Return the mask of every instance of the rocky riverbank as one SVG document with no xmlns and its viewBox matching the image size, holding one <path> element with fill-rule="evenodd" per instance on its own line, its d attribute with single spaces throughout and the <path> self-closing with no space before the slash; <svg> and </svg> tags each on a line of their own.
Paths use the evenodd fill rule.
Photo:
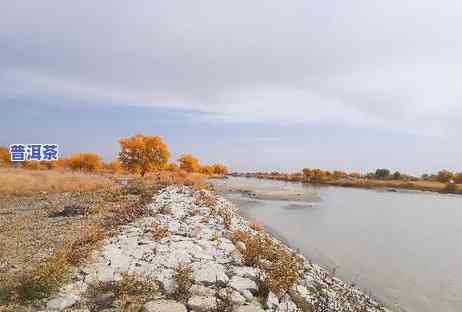
<svg viewBox="0 0 462 312">
<path fill-rule="evenodd" d="M 143 311 L 147 312 L 202 311 L 314 311 L 388 311 L 372 299 L 354 287 L 334 277 L 325 270 L 292 251 L 258 227 L 249 223 L 238 214 L 236 208 L 228 201 L 205 190 L 198 191 L 182 186 L 169 186 L 158 193 L 149 206 L 150 215 L 122 228 L 118 235 L 104 242 L 103 246 L 93 254 L 89 262 L 78 269 L 72 281 L 55 296 L 48 299 L 38 311 Z"/>
</svg>

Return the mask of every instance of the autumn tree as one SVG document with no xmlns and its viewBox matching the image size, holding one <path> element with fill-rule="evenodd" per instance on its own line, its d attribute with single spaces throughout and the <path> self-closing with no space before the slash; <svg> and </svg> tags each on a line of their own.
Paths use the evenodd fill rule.
<svg viewBox="0 0 462 312">
<path fill-rule="evenodd" d="M 102 160 L 100 156 L 98 154 L 94 153 L 78 153 L 70 156 L 67 161 L 67 164 L 71 169 L 76 170 L 91 171 L 91 172 L 99 170 L 102 168 Z"/>
<path fill-rule="evenodd" d="M 462 184 L 462 172 L 454 176 L 454 182 L 458 184 Z"/>
<path fill-rule="evenodd" d="M 146 173 L 163 169 L 167 163 L 170 157 L 170 153 L 167 146 L 159 136 L 146 136 L 142 134 L 136 134 L 135 136 L 119 140 L 121 148 L 119 155 L 119 159 L 123 167 L 129 171 L 144 176 Z"/>
<path fill-rule="evenodd" d="M 215 173 L 214 171 L 215 169 L 213 165 L 203 165 L 205 166 L 201 166 L 200 171 L 200 173 L 208 175 L 211 175 Z"/>
<path fill-rule="evenodd" d="M 5 165 L 9 163 L 10 163 L 10 156 L 9 149 L 5 147 L 1 146 L 0 147 L 0 166 Z"/>
<path fill-rule="evenodd" d="M 184 170 L 188 172 L 199 172 L 200 168 L 200 164 L 198 158 L 197 158 L 191 154 L 183 154 L 178 157 L 177 161 L 178 161 L 180 165 L 180 169 Z"/>
<path fill-rule="evenodd" d="M 103 169 L 108 172 L 115 174 L 121 171 L 122 170 L 122 166 L 119 160 L 117 159 L 115 159 L 111 161 L 106 163 L 103 163 Z"/>
<path fill-rule="evenodd" d="M 213 173 L 217 174 L 224 175 L 228 174 L 228 169 L 225 165 L 220 163 L 216 163 L 216 164 L 211 165 L 213 169 Z"/>
<path fill-rule="evenodd" d="M 165 166 L 165 170 L 166 170 L 174 172 L 179 171 L 180 168 L 179 167 L 176 163 L 169 163 Z"/>
<path fill-rule="evenodd" d="M 438 172 L 438 180 L 441 182 L 448 182 L 454 178 L 454 173 L 447 170 L 442 170 Z"/>
<path fill-rule="evenodd" d="M 385 179 L 389 177 L 390 175 L 390 170 L 386 169 L 377 169 L 374 175 L 375 175 L 375 178 L 380 179 Z"/>
</svg>

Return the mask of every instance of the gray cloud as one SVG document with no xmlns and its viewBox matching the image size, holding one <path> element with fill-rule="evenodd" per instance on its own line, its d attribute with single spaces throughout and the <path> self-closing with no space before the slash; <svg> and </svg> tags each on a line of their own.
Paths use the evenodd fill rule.
<svg viewBox="0 0 462 312">
<path fill-rule="evenodd" d="M 456 37 L 461 28 L 462 4 L 458 1 L 397 0 L 381 1 L 236 1 L 87 1 L 69 2 L 54 0 L 32 1 L 4 1 L 0 2 L 0 82 L 3 87 L 0 94 L 38 94 L 66 96 L 94 101 L 104 100 L 123 105 L 141 105 L 189 109 L 220 114 L 223 119 L 306 124 L 330 124 L 383 129 L 430 136 L 442 136 L 461 131 L 462 107 L 461 61 L 462 41 Z"/>
</svg>

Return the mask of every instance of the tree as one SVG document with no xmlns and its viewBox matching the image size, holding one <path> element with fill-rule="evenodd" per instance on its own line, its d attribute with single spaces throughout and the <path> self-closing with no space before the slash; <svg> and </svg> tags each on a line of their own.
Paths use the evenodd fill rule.
<svg viewBox="0 0 462 312">
<path fill-rule="evenodd" d="M 119 159 L 123 167 L 129 171 L 143 176 L 148 172 L 156 171 L 165 167 L 170 157 L 170 153 L 166 144 L 163 142 L 161 137 L 157 136 L 146 136 L 140 133 L 132 137 L 120 139 L 119 141 L 121 148 L 119 155 Z"/>
<path fill-rule="evenodd" d="M 398 180 L 400 180 L 402 176 L 400 172 L 399 171 L 395 171 L 393 174 L 393 179 Z"/>
<path fill-rule="evenodd" d="M 5 165 L 9 163 L 10 163 L 11 158 L 10 157 L 10 153 L 8 148 L 1 146 L 0 147 L 0 166 Z"/>
<path fill-rule="evenodd" d="M 72 169 L 74 170 L 78 170 L 91 171 L 91 172 L 99 170 L 102 168 L 102 160 L 100 156 L 98 154 L 94 153 L 77 153 L 79 154 L 75 154 L 71 155 L 67 161 L 67 165 Z"/>
<path fill-rule="evenodd" d="M 380 179 L 384 179 L 388 178 L 390 174 L 390 170 L 386 169 L 377 169 L 375 173 L 375 178 Z"/>
<path fill-rule="evenodd" d="M 223 164 L 217 163 L 212 165 L 211 165 L 213 169 L 213 173 L 217 174 L 224 175 L 228 174 L 228 168 Z"/>
<path fill-rule="evenodd" d="M 205 166 L 201 166 L 200 171 L 200 173 L 208 175 L 210 175 L 214 174 L 214 169 L 213 165 L 203 165 Z"/>
<path fill-rule="evenodd" d="M 454 182 L 458 184 L 462 184 L 462 173 L 458 173 L 454 178 Z"/>
<path fill-rule="evenodd" d="M 198 158 L 197 158 L 191 154 L 182 154 L 177 159 L 180 165 L 180 169 L 184 170 L 188 172 L 199 172 L 200 168 L 200 164 Z"/>
<path fill-rule="evenodd" d="M 180 168 L 179 167 L 176 163 L 168 163 L 165 168 L 166 170 L 174 172 L 179 171 Z"/>
<path fill-rule="evenodd" d="M 451 172 L 447 170 L 442 170 L 438 172 L 438 180 L 441 182 L 448 182 L 454 178 L 454 173 Z"/>
<path fill-rule="evenodd" d="M 115 174 L 122 170 L 122 166 L 119 160 L 117 159 L 115 159 L 107 163 L 103 163 L 103 167 L 105 171 Z"/>
</svg>

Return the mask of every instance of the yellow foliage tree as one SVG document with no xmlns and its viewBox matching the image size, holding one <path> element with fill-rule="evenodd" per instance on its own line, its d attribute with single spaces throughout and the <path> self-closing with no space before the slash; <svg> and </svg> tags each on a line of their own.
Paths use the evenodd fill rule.
<svg viewBox="0 0 462 312">
<path fill-rule="evenodd" d="M 132 137 L 120 139 L 121 150 L 119 154 L 119 159 L 123 168 L 124 168 L 131 172 L 139 174 L 143 176 L 148 172 L 156 171 L 164 168 L 170 157 L 170 153 L 166 144 L 163 142 L 161 137 L 157 136 L 146 136 L 140 133 Z"/>
<path fill-rule="evenodd" d="M 205 166 L 201 166 L 200 171 L 200 173 L 208 175 L 214 174 L 214 169 L 213 165 L 203 165 Z"/>
<path fill-rule="evenodd" d="M 103 163 L 103 169 L 106 171 L 114 174 L 120 172 L 122 168 L 122 166 L 119 160 L 117 159 L 115 159 L 107 163 Z"/>
<path fill-rule="evenodd" d="M 67 161 L 67 165 L 72 169 L 74 170 L 78 170 L 91 171 L 91 172 L 99 170 L 102 168 L 102 160 L 100 156 L 98 154 L 94 153 L 77 153 L 79 154 L 75 154 L 71 155 Z"/>
<path fill-rule="evenodd" d="M 177 159 L 180 165 L 180 168 L 188 172 L 199 172 L 200 168 L 200 164 L 198 158 L 197 158 L 191 154 L 182 154 Z"/>
<path fill-rule="evenodd" d="M 223 175 L 228 174 L 228 168 L 223 164 L 217 163 L 212 165 L 213 169 L 213 173 L 218 174 L 219 174 Z"/>
<path fill-rule="evenodd" d="M 10 156 L 9 149 L 5 147 L 1 146 L 0 147 L 0 166 L 5 165 L 9 163 L 10 163 Z"/>
<path fill-rule="evenodd" d="M 169 171 L 175 172 L 180 170 L 179 166 L 175 163 L 168 163 L 165 168 L 168 172 Z"/>
</svg>

